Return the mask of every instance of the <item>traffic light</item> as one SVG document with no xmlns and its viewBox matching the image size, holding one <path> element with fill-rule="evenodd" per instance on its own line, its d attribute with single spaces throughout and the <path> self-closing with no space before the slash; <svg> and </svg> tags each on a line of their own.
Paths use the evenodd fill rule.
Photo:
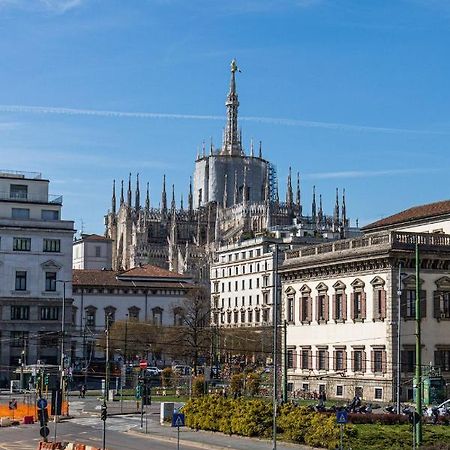
<svg viewBox="0 0 450 450">
<path fill-rule="evenodd" d="M 47 408 L 43 408 L 45 409 L 38 409 L 38 417 L 40 424 L 41 427 L 45 427 L 48 422 L 48 412 Z"/>
<path fill-rule="evenodd" d="M 44 377 L 44 382 L 45 386 L 48 386 L 49 384 L 49 373 L 46 373 Z"/>
<path fill-rule="evenodd" d="M 107 407 L 106 405 L 102 405 L 101 412 L 101 419 L 102 421 L 106 421 L 107 417 Z"/>
<path fill-rule="evenodd" d="M 142 385 L 140 384 L 138 384 L 135 389 L 135 395 L 136 399 L 140 399 L 142 396 Z"/>
</svg>

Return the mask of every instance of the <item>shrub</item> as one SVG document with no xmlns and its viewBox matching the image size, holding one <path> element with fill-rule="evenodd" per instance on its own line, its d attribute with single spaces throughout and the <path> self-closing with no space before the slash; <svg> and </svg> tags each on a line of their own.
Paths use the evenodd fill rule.
<svg viewBox="0 0 450 450">
<path fill-rule="evenodd" d="M 253 397 L 258 395 L 261 383 L 261 377 L 260 373 L 252 372 L 247 375 L 246 382 L 247 392 L 248 390 L 249 395 Z"/>
<path fill-rule="evenodd" d="M 198 375 L 200 376 L 195 377 L 192 382 L 192 395 L 195 397 L 200 397 L 204 395 L 206 390 L 205 377 L 202 375 Z"/>
<path fill-rule="evenodd" d="M 241 373 L 237 374 L 232 375 L 230 385 L 230 390 L 232 394 L 235 398 L 242 395 L 243 386 L 244 382 L 244 375 Z"/>
<path fill-rule="evenodd" d="M 164 388 L 172 387 L 174 376 L 174 374 L 172 368 L 168 367 L 164 369 L 163 370 L 161 375 L 162 379 L 162 384 Z"/>
<path fill-rule="evenodd" d="M 357 424 L 380 424 L 389 425 L 404 424 L 409 423 L 409 419 L 407 415 L 387 414 L 366 414 L 350 413 L 348 416 L 350 423 Z"/>
</svg>

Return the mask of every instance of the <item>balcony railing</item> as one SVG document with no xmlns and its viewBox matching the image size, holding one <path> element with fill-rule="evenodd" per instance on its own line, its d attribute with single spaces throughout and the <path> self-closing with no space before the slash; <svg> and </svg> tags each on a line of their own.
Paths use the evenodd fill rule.
<svg viewBox="0 0 450 450">
<path fill-rule="evenodd" d="M 314 246 L 310 246 L 299 249 L 286 252 L 286 260 L 304 257 L 308 257 L 330 253 L 381 246 L 386 246 L 394 248 L 399 248 L 412 249 L 417 242 L 420 246 L 431 247 L 450 247 L 450 234 L 417 233 L 396 231 L 391 231 L 378 234 L 370 235 L 352 239 L 336 241 L 331 243 L 326 243 Z"/>
<path fill-rule="evenodd" d="M 31 203 L 49 203 L 58 205 L 62 205 L 63 201 L 63 197 L 61 195 L 57 195 L 49 194 L 48 196 L 42 195 L 32 195 L 28 193 L 14 192 L 5 192 L 0 191 L 0 200 L 10 200 L 18 202 Z"/>
<path fill-rule="evenodd" d="M 17 171 L 5 169 L 0 169 L 0 177 L 18 178 L 29 179 L 42 179 L 42 174 L 39 172 L 35 172 Z"/>
</svg>

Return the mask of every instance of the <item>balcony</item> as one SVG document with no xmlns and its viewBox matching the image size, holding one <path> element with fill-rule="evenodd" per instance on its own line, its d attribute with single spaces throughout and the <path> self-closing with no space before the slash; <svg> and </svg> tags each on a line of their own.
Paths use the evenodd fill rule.
<svg viewBox="0 0 450 450">
<path fill-rule="evenodd" d="M 38 195 L 34 195 L 27 193 L 10 192 L 0 191 L 0 201 L 2 200 L 25 203 L 38 203 L 53 204 L 61 206 L 63 202 L 63 198 L 62 195 L 58 195 L 48 194 L 48 196 Z"/>
<path fill-rule="evenodd" d="M 413 250 L 416 244 L 419 244 L 422 249 L 433 250 L 443 249 L 450 251 L 450 234 L 419 233 L 398 231 L 388 231 L 380 233 L 347 240 L 339 240 L 332 243 L 326 243 L 314 246 L 310 246 L 286 252 L 285 265 L 289 265 L 294 259 L 303 258 L 319 257 L 325 254 L 331 255 L 339 253 L 341 255 L 350 252 L 383 248 L 390 249 Z"/>
</svg>

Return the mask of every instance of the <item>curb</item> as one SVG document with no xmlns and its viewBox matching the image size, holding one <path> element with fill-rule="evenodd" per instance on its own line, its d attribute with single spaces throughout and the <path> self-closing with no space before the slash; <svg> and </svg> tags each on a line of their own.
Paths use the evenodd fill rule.
<svg viewBox="0 0 450 450">
<path fill-rule="evenodd" d="M 180 445 L 190 447 L 214 450 L 229 450 L 233 448 L 229 446 L 225 447 L 220 445 L 212 444 L 204 442 L 191 440 L 180 439 Z M 128 433 L 144 437 L 158 441 L 164 442 L 168 442 L 177 443 L 177 438 L 171 437 L 167 437 L 160 434 L 158 435 L 148 433 L 147 434 L 131 429 L 126 432 Z M 288 446 L 298 450 L 304 450 L 308 449 L 313 450 L 315 448 L 307 446 L 303 444 L 297 444 L 288 442 L 276 441 L 284 446 Z M 251 441 L 258 442 L 263 442 L 270 443 L 270 440 L 253 438 L 246 437 L 235 435 L 232 436 L 236 438 L 247 439 Z M 201 432 L 205 431 L 199 430 Z"/>
<path fill-rule="evenodd" d="M 180 445 L 197 448 L 216 450 L 229 450 L 233 447 L 226 447 L 195 441 L 191 441 L 180 439 Z M 140 436 L 145 438 L 162 442 L 166 442 L 177 443 L 178 440 L 176 438 L 163 436 L 164 435 L 147 434 L 137 431 L 132 430 L 128 430 L 127 433 Z"/>
</svg>

